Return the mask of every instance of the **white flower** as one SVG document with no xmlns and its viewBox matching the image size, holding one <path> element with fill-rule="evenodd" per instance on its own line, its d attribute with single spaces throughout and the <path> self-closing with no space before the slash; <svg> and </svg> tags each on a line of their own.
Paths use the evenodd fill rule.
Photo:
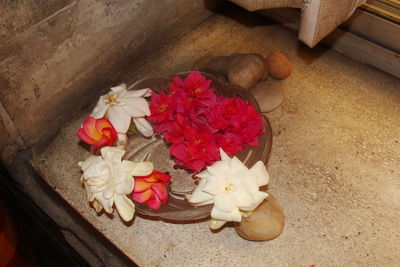
<svg viewBox="0 0 400 267">
<path fill-rule="evenodd" d="M 91 115 L 89 115 L 97 119 L 100 118 L 105 117 L 110 120 L 117 132 L 119 141 L 126 143 L 126 134 L 130 125 L 131 119 L 132 118 L 139 132 L 141 132 L 144 136 L 148 137 L 153 134 L 153 130 L 151 126 L 144 117 L 150 115 L 149 103 L 143 98 L 151 95 L 151 89 L 132 90 L 128 91 L 125 84 L 122 84 L 111 88 L 111 92 L 105 95 L 101 96 Z"/>
<path fill-rule="evenodd" d="M 110 147 L 108 146 L 101 149 L 101 156 L 90 156 L 83 162 L 78 163 L 83 172 L 81 180 L 86 190 L 88 200 L 90 200 L 98 213 L 103 208 L 108 213 L 112 213 L 114 204 L 119 214 L 124 221 L 130 221 L 133 217 L 135 211 L 135 207 L 133 203 L 126 195 L 131 193 L 134 187 L 134 180 L 133 176 L 144 176 L 150 174 L 153 170 L 153 164 L 150 162 L 143 162 L 137 163 L 121 159 L 125 152 L 123 149 L 116 147 Z"/>
<path fill-rule="evenodd" d="M 269 195 L 259 190 L 259 187 L 268 184 L 269 180 L 269 176 L 264 164 L 259 160 L 253 167 L 249 169 L 236 157 L 231 158 L 220 148 L 221 160 L 208 167 L 206 170 L 197 175 L 201 179 L 197 187 L 192 194 L 188 198 L 189 202 L 196 205 L 204 205 L 214 203 L 211 213 L 211 217 L 210 228 L 217 229 L 227 222 L 232 221 L 240 222 L 242 217 L 251 212 Z"/>
</svg>

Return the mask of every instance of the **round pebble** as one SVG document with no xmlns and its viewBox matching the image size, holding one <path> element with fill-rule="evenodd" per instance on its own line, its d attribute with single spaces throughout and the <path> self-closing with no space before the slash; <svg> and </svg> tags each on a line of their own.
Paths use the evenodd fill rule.
<svg viewBox="0 0 400 267">
<path fill-rule="evenodd" d="M 256 100 L 260 108 L 260 112 L 269 112 L 275 109 L 280 106 L 284 99 L 284 82 L 276 80 L 271 79 L 264 81 L 258 82 L 255 86 L 250 89 L 250 92 Z"/>
<path fill-rule="evenodd" d="M 249 89 L 259 81 L 265 71 L 265 67 L 264 63 L 257 55 L 251 54 L 242 54 L 244 55 L 239 55 L 233 58 L 230 63 L 228 67 L 227 74 L 228 81 L 232 84 L 239 86 L 245 89 Z"/>
<path fill-rule="evenodd" d="M 274 52 L 269 54 L 268 55 L 266 60 L 267 62 L 267 67 L 270 75 L 275 78 L 278 79 L 284 79 L 291 75 L 292 70 L 292 66 L 287 57 L 283 54 L 279 52 Z"/>
<path fill-rule="evenodd" d="M 239 223 L 235 223 L 235 230 L 242 238 L 253 241 L 265 241 L 274 239 L 281 235 L 283 231 L 285 222 L 284 211 L 278 200 L 270 194 L 264 202 L 260 204 L 249 218 L 242 218 L 242 221 Z"/>
</svg>

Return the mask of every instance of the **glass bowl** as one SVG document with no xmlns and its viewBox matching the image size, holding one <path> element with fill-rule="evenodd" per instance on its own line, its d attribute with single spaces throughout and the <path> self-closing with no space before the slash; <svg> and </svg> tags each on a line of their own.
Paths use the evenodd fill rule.
<svg viewBox="0 0 400 267">
<path fill-rule="evenodd" d="M 172 177 L 170 184 L 168 185 L 169 199 L 168 204 L 162 205 L 160 209 L 156 210 L 151 209 L 144 203 L 142 204 L 135 202 L 136 212 L 142 216 L 174 222 L 189 222 L 196 221 L 208 218 L 213 205 L 195 206 L 190 205 L 185 199 L 185 195 L 192 193 L 196 185 L 196 180 L 193 173 L 182 168 L 177 168 L 174 161 L 170 155 L 168 145 L 160 135 L 156 134 L 149 138 L 147 138 L 139 134 L 128 134 L 128 140 L 127 151 L 124 158 L 135 162 L 146 161 L 152 161 L 156 170 L 163 172 L 168 172 Z M 253 166 L 257 161 L 262 160 L 265 164 L 268 162 L 272 143 L 272 129 L 267 117 L 263 116 L 263 121 L 264 135 L 259 137 L 260 146 L 249 147 L 236 155 L 247 167 Z M 219 77 L 209 73 L 201 72 L 205 77 L 213 81 L 211 86 L 216 89 L 217 94 L 232 98 L 238 96 L 245 100 L 245 102 L 253 104 L 259 113 L 260 111 L 257 102 L 248 91 L 225 82 Z M 159 93 L 161 89 L 168 89 L 168 83 L 171 79 L 161 77 L 157 78 L 150 78 L 139 81 L 129 87 L 129 90 L 135 90 L 145 88 L 149 88 Z M 187 76 L 190 72 L 176 74 L 183 78 Z"/>
</svg>

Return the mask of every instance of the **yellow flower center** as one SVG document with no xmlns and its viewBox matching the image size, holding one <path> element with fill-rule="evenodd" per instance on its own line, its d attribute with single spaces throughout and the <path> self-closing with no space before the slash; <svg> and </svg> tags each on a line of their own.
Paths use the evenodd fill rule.
<svg viewBox="0 0 400 267">
<path fill-rule="evenodd" d="M 225 187 L 225 191 L 228 192 L 232 191 L 234 185 L 231 183 L 230 183 L 226 186 Z"/>
<path fill-rule="evenodd" d="M 108 96 L 104 99 L 104 103 L 107 104 L 111 104 L 113 103 L 118 104 L 119 102 L 115 96 L 111 93 L 110 93 L 106 95 Z"/>
</svg>

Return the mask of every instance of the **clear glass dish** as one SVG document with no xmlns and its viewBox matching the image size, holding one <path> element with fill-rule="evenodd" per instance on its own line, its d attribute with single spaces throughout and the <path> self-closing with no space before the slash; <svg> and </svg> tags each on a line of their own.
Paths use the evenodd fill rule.
<svg viewBox="0 0 400 267">
<path fill-rule="evenodd" d="M 172 177 L 171 182 L 168 186 L 169 196 L 169 201 L 167 205 L 162 205 L 159 210 L 154 210 L 150 208 L 145 204 L 135 203 L 137 213 L 143 216 L 167 221 L 184 222 L 191 222 L 209 218 L 212 205 L 198 206 L 191 206 L 185 199 L 185 195 L 191 193 L 195 187 L 195 179 L 193 173 L 184 169 L 175 167 L 175 163 L 169 153 L 169 148 L 167 144 L 160 135 L 154 134 L 150 139 L 138 134 L 129 134 L 129 138 L 127 152 L 123 158 L 134 161 L 150 161 L 154 163 L 154 168 L 162 172 L 168 172 Z M 260 146 L 250 147 L 237 154 L 237 157 L 250 167 L 260 160 L 266 164 L 268 162 L 272 143 L 272 131 L 271 126 L 267 118 L 263 115 L 263 126 L 265 134 L 259 137 Z M 220 78 L 208 73 L 202 72 L 202 74 L 213 81 L 211 86 L 215 88 L 217 94 L 226 96 L 231 98 L 238 96 L 245 100 L 248 103 L 252 103 L 259 112 L 258 104 L 249 92 L 241 88 L 222 81 Z M 168 88 L 169 78 L 148 78 L 135 83 L 128 90 L 135 90 L 145 88 L 150 88 L 156 92 Z M 184 78 L 189 72 L 177 74 Z"/>
</svg>

